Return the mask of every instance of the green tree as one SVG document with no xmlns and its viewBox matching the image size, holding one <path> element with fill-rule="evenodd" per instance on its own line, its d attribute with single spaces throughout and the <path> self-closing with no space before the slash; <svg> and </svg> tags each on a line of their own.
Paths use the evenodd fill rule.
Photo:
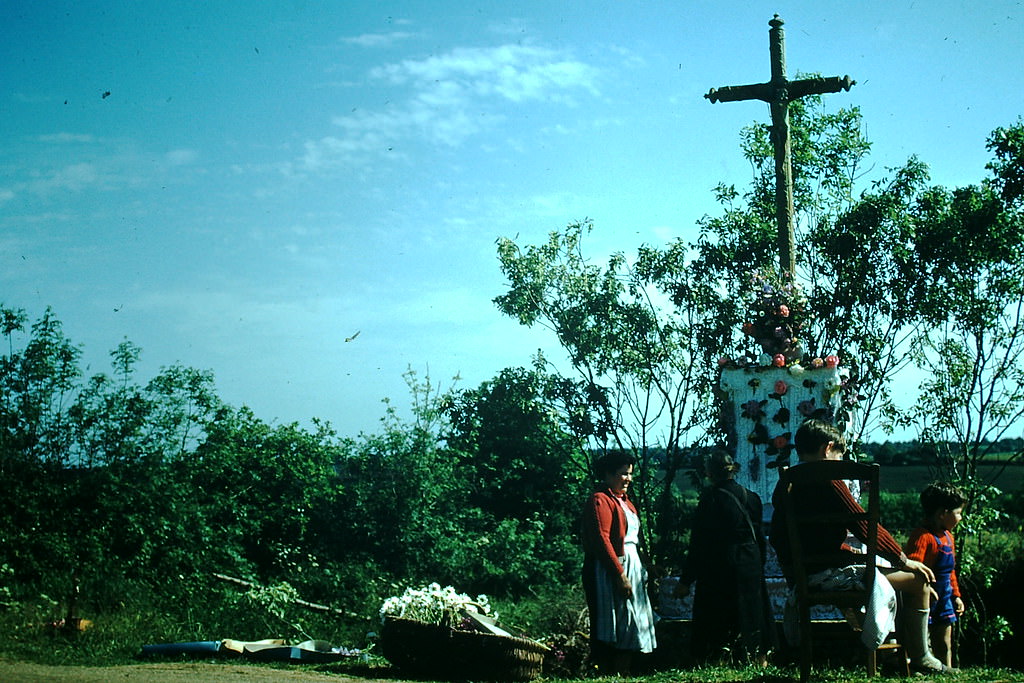
<svg viewBox="0 0 1024 683">
<path fill-rule="evenodd" d="M 570 223 L 563 232 L 552 232 L 546 245 L 521 247 L 509 239 L 498 240 L 499 262 L 509 283 L 507 292 L 494 300 L 500 310 L 527 326 L 540 325 L 552 330 L 567 353 L 571 373 L 563 375 L 581 383 L 590 400 L 575 404 L 577 410 L 586 405 L 590 415 L 576 435 L 589 440 L 595 450 L 620 449 L 636 454 L 640 465 L 634 490 L 648 519 L 646 527 L 653 530 L 655 555 L 669 556 L 678 494 L 674 484 L 677 474 L 688 465 L 692 448 L 706 441 L 714 416 L 708 406 L 724 335 L 721 308 L 724 303 L 715 281 L 698 273 L 685 277 L 687 250 L 677 241 L 666 250 L 643 246 L 631 263 L 622 253 L 612 255 L 605 267 L 592 264 L 585 255 L 582 239 L 593 229 L 589 221 Z"/>
<path fill-rule="evenodd" d="M 802 348 L 810 357 L 835 353 L 852 373 L 847 398 L 859 397 L 851 432 L 858 437 L 892 421 L 895 409 L 890 390 L 892 379 L 910 365 L 912 340 L 921 326 L 922 261 L 915 249 L 915 204 L 928 184 L 927 168 L 913 157 L 902 168 L 860 190 L 870 146 L 864 135 L 861 113 L 855 106 L 827 114 L 819 97 L 807 97 L 791 105 L 797 269 L 795 280 L 807 293 L 809 313 Z M 736 334 L 741 316 L 739 303 L 751 297 L 749 273 L 774 270 L 778 259 L 774 213 L 774 169 L 769 125 L 755 123 L 741 132 L 742 148 L 754 171 L 751 187 L 742 195 L 734 186 L 718 186 L 715 194 L 724 212 L 700 220 L 699 258 L 693 268 L 708 270 L 735 302 L 731 331 Z M 751 353 L 747 340 L 733 337 L 736 353 Z"/>
<path fill-rule="evenodd" d="M 411 369 L 405 376 L 412 402 L 412 418 L 403 419 L 396 406 L 386 399 L 380 432 L 341 439 L 336 467 L 339 484 L 344 496 L 344 505 L 336 509 L 336 526 L 343 530 L 345 551 L 352 562 L 386 578 L 413 581 L 440 581 L 452 578 L 452 544 L 470 545 L 475 541 L 458 522 L 465 510 L 465 483 L 453 460 L 441 453 L 441 391 L 427 378 L 421 381 Z"/>
<path fill-rule="evenodd" d="M 517 368 L 503 370 L 493 379 L 483 383 L 478 389 L 455 392 L 446 402 L 446 412 L 451 425 L 446 440 L 446 449 L 459 467 L 473 471 L 467 478 L 470 482 L 469 503 L 496 517 L 526 519 L 545 512 L 560 514 L 581 500 L 579 465 L 586 463 L 587 456 L 580 443 L 563 431 L 543 395 L 545 378 L 537 372 Z M 554 526 L 562 533 L 568 520 L 560 518 Z"/>
<path fill-rule="evenodd" d="M 1007 635 L 1006 622 L 996 609 L 988 610 L 976 600 L 980 587 L 989 585 L 995 577 L 993 567 L 980 559 L 982 540 L 998 518 L 996 478 L 1007 465 L 1023 456 L 1017 448 L 1006 457 L 1000 443 L 1019 429 L 1024 412 L 1024 275 L 1024 259 L 1020 252 L 1024 230 L 1021 176 L 1024 163 L 1024 122 L 994 131 L 987 144 L 995 157 L 988 167 L 993 175 L 976 185 L 955 189 L 931 188 L 920 201 L 917 213 L 917 249 L 929 266 L 926 271 L 929 285 L 923 298 L 931 328 L 919 336 L 915 357 L 924 375 L 917 400 L 904 423 L 915 426 L 934 454 L 930 462 L 936 477 L 960 484 L 967 497 L 965 521 L 958 527 L 958 562 L 969 605 L 964 627 L 981 640 L 983 653 L 988 643 Z M 985 477 L 980 466 L 998 456 L 1000 465 Z"/>
<path fill-rule="evenodd" d="M 38 461 L 62 463 L 69 459 L 73 440 L 67 412 L 75 398 L 81 371 L 78 364 L 82 350 L 64 335 L 62 324 L 49 308 L 31 326 L 23 347 L 19 348 L 15 338 L 24 335 L 27 318 L 24 311 L 0 307 L 3 318 L 3 331 L 8 340 L 8 353 L 0 359 L 0 392 L 2 396 L 0 422 L 4 428 L 0 433 L 0 444 L 7 457 L 22 457 Z"/>
<path fill-rule="evenodd" d="M 0 496 L 5 501 L 0 510 L 0 553 L 3 563 L 9 566 L 28 584 L 36 584 L 48 577 L 58 577 L 62 584 L 70 578 L 70 566 L 76 539 L 70 531 L 65 507 L 81 489 L 63 473 L 73 448 L 73 432 L 67 409 L 75 399 L 80 372 L 78 361 L 81 350 L 64 335 L 61 323 L 49 308 L 30 327 L 24 310 L 0 307 L 8 350 L 0 359 Z M 62 586 L 61 594 L 68 595 L 68 587 Z"/>
<path fill-rule="evenodd" d="M 935 464 L 938 476 L 960 482 L 968 489 L 977 522 L 1000 469 L 985 480 L 978 466 L 1002 451 L 1001 442 L 1017 430 L 1024 413 L 1024 260 L 1019 248 L 1024 241 L 1024 203 L 1019 182 L 1024 166 L 1024 122 L 994 132 L 987 143 L 997 158 L 988 166 L 994 175 L 980 184 L 951 191 L 934 187 L 921 201 L 917 216 L 918 250 L 930 267 L 927 274 L 930 284 L 927 312 L 933 327 L 919 337 L 916 357 L 924 373 L 919 398 L 910 415 L 910 423 L 918 425 L 922 440 L 934 444 L 939 456 Z M 1001 461 L 1004 467 L 1023 456 L 1019 449 Z"/>
<path fill-rule="evenodd" d="M 521 575 L 502 572 L 510 587 L 573 579 L 578 564 L 579 548 L 576 537 L 579 510 L 589 489 L 585 486 L 589 457 L 582 443 L 562 426 L 561 401 L 571 389 L 564 380 L 535 369 L 508 368 L 476 389 L 453 392 L 445 402 L 449 426 L 444 449 L 454 461 L 468 487 L 467 506 L 481 511 L 477 523 L 490 531 L 488 538 L 496 539 L 495 532 L 512 527 L 520 537 L 529 533 L 528 547 L 541 550 L 538 556 L 515 552 Z M 495 554 L 493 540 L 479 550 L 483 554 Z M 494 565 L 502 564 L 496 556 Z"/>
<path fill-rule="evenodd" d="M 644 465 L 637 491 L 660 511 L 672 511 L 673 481 L 697 446 L 724 441 L 715 395 L 718 356 L 758 355 L 740 333 L 745 303 L 753 295 L 751 273 L 777 269 L 773 155 L 768 125 L 756 123 L 741 132 L 742 148 L 754 171 L 751 186 L 742 194 L 733 186 L 719 186 L 714 192 L 724 212 L 699 221 L 700 238 L 692 244 L 680 239 L 663 247 L 643 245 L 632 261 L 617 253 L 603 269 L 588 262 L 581 247 L 590 222 L 570 224 L 566 231 L 553 233 L 546 244 L 522 248 L 510 240 L 499 240 L 499 260 L 509 283 L 507 293 L 495 299 L 499 309 L 526 325 L 544 325 L 553 331 L 568 354 L 571 371 L 605 397 L 614 428 L 599 446 L 625 448 L 639 454 Z M 862 191 L 863 169 L 869 149 L 857 107 L 826 113 L 818 96 L 792 104 L 794 195 L 798 251 L 796 281 L 808 294 L 810 312 L 802 349 L 810 356 L 837 353 L 852 374 L 844 396 L 858 436 L 896 414 L 890 391 L 891 379 L 911 362 L 911 342 L 922 323 L 920 303 L 929 281 L 921 277 L 922 257 L 914 248 L 915 208 L 927 185 L 927 169 L 915 159 Z M 656 537 L 669 538 L 672 514 L 655 513 Z M 663 470 L 655 475 L 652 454 L 664 446 Z"/>
<path fill-rule="evenodd" d="M 61 324 L 49 309 L 27 329 L 25 313 L 3 308 L 4 333 L 8 337 L 7 352 L 0 360 L 0 491 L 6 503 L 1 521 L 3 558 L 27 584 L 36 583 L 61 596 L 72 594 L 73 582 L 93 593 L 116 594 L 124 581 L 140 581 L 151 575 L 158 583 L 197 565 L 188 561 L 197 556 L 195 538 L 187 534 L 196 511 L 187 504 L 193 486 L 173 466 L 182 456 L 182 439 L 187 422 L 190 445 L 203 438 L 206 422 L 216 417 L 218 406 L 210 375 L 178 367 L 166 368 L 144 388 L 135 384 L 134 367 L 141 350 L 125 340 L 112 354 L 113 375 L 98 374 L 84 380 L 77 363 L 82 350 L 64 336 Z"/>
<path fill-rule="evenodd" d="M 217 420 L 208 425 L 208 436 L 184 462 L 189 467 L 191 481 L 203 484 L 197 492 L 209 535 L 205 543 L 211 547 L 219 547 L 217 564 L 230 574 L 251 576 L 263 584 L 283 577 L 294 582 L 297 573 L 309 568 L 317 560 L 308 553 L 311 548 L 323 548 L 326 543 L 310 534 L 321 509 L 335 510 L 339 493 L 334 466 L 340 454 L 332 427 L 314 420 L 314 431 L 309 431 L 294 423 L 274 427 L 259 419 L 247 407 L 227 411 Z M 339 540 L 347 534 L 343 528 L 333 532 Z M 316 529 L 320 534 L 330 531 L 322 526 Z"/>
<path fill-rule="evenodd" d="M 115 576 L 132 581 L 162 581 L 195 571 L 204 555 L 195 520 L 200 519 L 193 495 L 194 486 L 180 462 L 205 435 L 207 426 L 216 420 L 223 410 L 214 390 L 212 374 L 175 365 L 164 369 L 143 386 L 136 382 L 135 367 L 142 350 L 126 339 L 110 353 L 112 374 L 97 373 L 84 382 L 66 415 L 73 428 L 72 454 L 60 474 L 67 487 L 54 517 L 62 520 L 73 549 L 68 561 L 77 567 L 77 575 L 102 587 L 111 584 Z M 96 570 L 103 566 L 102 577 Z"/>
<path fill-rule="evenodd" d="M 1021 209 L 1024 202 L 1024 166 L 1021 162 L 1024 157 L 1024 120 L 1020 118 L 1014 125 L 997 128 L 990 137 L 987 144 L 988 149 L 993 153 L 994 158 L 986 167 L 993 173 L 988 185 L 998 192 L 1002 201 L 1009 207 L 1016 210 Z"/>
</svg>

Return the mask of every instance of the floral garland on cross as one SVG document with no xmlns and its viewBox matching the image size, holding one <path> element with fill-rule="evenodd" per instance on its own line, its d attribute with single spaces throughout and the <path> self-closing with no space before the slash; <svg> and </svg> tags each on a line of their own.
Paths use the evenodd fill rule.
<svg viewBox="0 0 1024 683">
<path fill-rule="evenodd" d="M 813 315 L 806 295 L 788 272 L 768 271 L 755 271 L 748 280 L 749 294 L 742 330 L 745 337 L 760 346 L 760 353 L 740 344 L 741 355 L 736 358 L 724 357 L 719 360 L 720 368 L 786 368 L 794 381 L 800 381 L 805 388 L 811 389 L 817 386 L 818 380 L 805 374 L 809 371 L 839 368 L 840 358 L 834 354 L 810 357 L 804 355 L 801 334 Z M 773 435 L 767 423 L 769 401 L 779 401 L 779 406 L 771 416 L 771 422 L 784 427 L 789 424 L 791 413 L 782 400 L 792 386 L 785 380 L 776 380 L 767 399 L 756 399 L 761 380 L 755 376 L 747 382 L 754 397 L 741 405 L 741 416 L 754 422 L 746 437 L 753 446 L 765 445 L 765 456 L 775 456 L 765 467 L 774 468 L 788 464 L 794 447 L 790 430 Z M 843 376 L 838 383 L 831 379 L 823 388 L 829 397 L 840 391 L 843 395 L 834 411 L 827 405 L 818 406 L 813 397 L 798 403 L 796 408 L 803 417 L 835 422 L 842 430 L 860 396 L 854 380 Z M 760 460 L 756 457 L 748 464 L 755 479 Z"/>
</svg>

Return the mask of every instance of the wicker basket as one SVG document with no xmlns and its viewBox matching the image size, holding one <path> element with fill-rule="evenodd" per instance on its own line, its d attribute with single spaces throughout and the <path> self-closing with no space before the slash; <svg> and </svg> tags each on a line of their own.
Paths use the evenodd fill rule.
<svg viewBox="0 0 1024 683">
<path fill-rule="evenodd" d="M 383 656 L 406 675 L 452 680 L 526 681 L 540 675 L 546 648 L 541 644 L 527 639 L 472 631 L 463 631 L 403 618 L 387 617 L 381 635 Z"/>
</svg>

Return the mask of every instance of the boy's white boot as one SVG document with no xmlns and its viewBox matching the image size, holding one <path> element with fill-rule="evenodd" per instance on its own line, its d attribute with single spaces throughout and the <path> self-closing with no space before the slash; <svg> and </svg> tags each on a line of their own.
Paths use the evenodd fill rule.
<svg viewBox="0 0 1024 683">
<path fill-rule="evenodd" d="M 905 610 L 906 616 L 904 620 L 904 637 L 912 671 L 936 674 L 951 673 L 955 670 L 945 665 L 930 652 L 928 621 L 929 613 L 928 608 L 911 608 Z"/>
</svg>

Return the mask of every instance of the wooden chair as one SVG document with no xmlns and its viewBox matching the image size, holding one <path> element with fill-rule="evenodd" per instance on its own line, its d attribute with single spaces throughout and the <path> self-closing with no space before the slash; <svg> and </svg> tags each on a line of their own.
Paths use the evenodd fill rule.
<svg viewBox="0 0 1024 683">
<path fill-rule="evenodd" d="M 791 569 L 799 618 L 801 681 L 808 681 L 813 657 L 811 616 L 811 607 L 815 605 L 832 605 L 845 612 L 848 618 L 851 613 L 860 616 L 874 587 L 879 519 L 879 498 L 878 494 L 879 468 L 877 464 L 867 464 L 850 461 L 822 461 L 805 463 L 780 470 L 779 476 L 791 553 Z M 839 524 L 851 529 L 865 522 L 867 539 L 864 558 L 865 570 L 864 590 L 822 591 L 810 590 L 806 566 L 826 564 L 835 558 L 807 554 L 801 542 L 802 534 L 816 534 L 815 526 Z M 833 515 L 801 515 L 794 507 L 791 495 L 794 486 L 813 484 L 823 485 L 835 480 L 866 482 L 868 495 L 867 510 L 861 513 L 837 513 Z M 877 674 L 877 650 L 894 651 L 902 658 L 904 675 L 909 676 L 909 667 L 903 647 L 894 638 L 889 638 L 876 650 L 869 650 L 867 657 L 867 670 L 870 677 Z"/>
</svg>

